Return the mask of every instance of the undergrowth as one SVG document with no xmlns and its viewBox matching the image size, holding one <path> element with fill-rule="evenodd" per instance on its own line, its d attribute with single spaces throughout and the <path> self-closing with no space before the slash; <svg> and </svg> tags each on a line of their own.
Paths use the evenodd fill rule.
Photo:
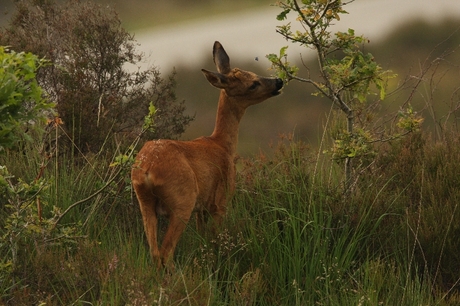
<svg viewBox="0 0 460 306">
<path fill-rule="evenodd" d="M 351 193 L 344 194 L 340 186 L 340 169 L 326 158 L 300 141 L 283 136 L 270 154 L 239 159 L 237 188 L 221 232 L 215 237 L 200 237 L 194 222 L 190 223 L 179 243 L 175 257 L 176 269 L 173 273 L 156 271 L 151 261 L 143 231 L 140 213 L 130 187 L 128 170 L 97 196 L 74 208 L 59 221 L 61 233 L 55 236 L 49 235 L 48 222 L 55 221 L 56 208 L 62 212 L 78 201 L 92 194 L 103 186 L 111 172 L 111 158 L 97 156 L 77 161 L 64 156 L 53 156 L 43 169 L 42 176 L 47 184 L 27 207 L 37 207 L 37 197 L 43 205 L 39 218 L 37 209 L 24 210 L 22 223 L 16 223 L 15 262 L 3 260 L 0 267 L 1 304 L 10 305 L 257 305 L 456 305 L 460 302 L 459 289 L 460 258 L 458 251 L 460 183 L 460 136 L 456 133 L 446 133 L 444 140 L 435 142 L 421 132 L 381 147 L 373 163 L 358 175 Z M 43 164 L 37 150 L 25 145 L 23 149 L 9 151 L 0 162 L 8 166 L 11 175 L 32 182 Z M 0 218 L 2 233 L 1 254 L 3 258 L 11 258 L 11 216 L 14 212 L 4 196 L 0 196 L 2 202 Z M 32 231 L 25 230 L 33 221 L 36 228 Z M 166 225 L 163 220 L 160 224 L 162 233 Z"/>
</svg>

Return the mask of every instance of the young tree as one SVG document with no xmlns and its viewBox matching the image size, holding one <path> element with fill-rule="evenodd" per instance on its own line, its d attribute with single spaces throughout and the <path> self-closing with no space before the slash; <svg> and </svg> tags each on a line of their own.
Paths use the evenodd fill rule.
<svg viewBox="0 0 460 306">
<path fill-rule="evenodd" d="M 287 47 L 281 48 L 279 55 L 271 54 L 267 56 L 277 71 L 278 76 L 288 81 L 295 80 L 313 85 L 316 90 L 316 94 L 328 98 L 343 114 L 346 118 L 346 130 L 337 134 L 332 151 L 334 160 L 343 160 L 345 165 L 345 190 L 349 189 L 352 177 L 352 159 L 365 156 L 372 153 L 371 144 L 379 140 L 361 123 L 367 122 L 358 116 L 366 116 L 365 108 L 368 100 L 368 95 L 372 93 L 372 85 L 378 90 L 380 99 L 384 99 L 386 79 L 389 75 L 389 71 L 384 71 L 371 54 L 364 51 L 363 44 L 369 42 L 362 36 L 357 36 L 352 28 L 345 32 L 330 33 L 330 25 L 340 20 L 340 14 L 347 13 L 343 7 L 355 0 L 345 2 L 341 0 L 288 0 L 284 2 L 276 2 L 283 11 L 277 16 L 277 20 L 285 20 L 290 12 L 294 12 L 303 31 L 293 30 L 290 23 L 278 27 L 277 32 L 283 36 L 289 41 L 300 44 L 315 51 L 318 65 L 320 79 L 311 78 L 309 67 L 305 67 L 307 71 L 307 77 L 298 76 L 299 68 L 287 62 Z M 411 112 L 402 116 L 406 119 L 416 119 Z"/>
<path fill-rule="evenodd" d="M 177 138 L 193 118 L 183 114 L 185 107 L 183 102 L 178 103 L 174 92 L 175 86 L 174 74 L 167 78 L 162 78 L 158 70 L 153 67 L 145 71 L 130 72 L 126 68 L 127 64 L 138 65 L 143 59 L 143 55 L 136 52 L 134 37 L 123 29 L 114 9 L 89 2 L 70 0 L 61 5 L 51 1 L 26 0 L 17 2 L 17 8 L 8 28 L 0 32 L 0 44 L 9 45 L 12 49 L 30 51 L 50 60 L 53 65 L 40 70 L 37 81 L 57 104 L 57 109 L 73 142 L 83 152 L 97 152 L 106 145 L 109 140 L 114 144 L 114 136 L 118 136 L 119 141 L 131 140 L 141 128 L 142 119 L 147 113 L 150 101 L 157 107 L 156 132 L 147 137 L 162 138 Z"/>
</svg>

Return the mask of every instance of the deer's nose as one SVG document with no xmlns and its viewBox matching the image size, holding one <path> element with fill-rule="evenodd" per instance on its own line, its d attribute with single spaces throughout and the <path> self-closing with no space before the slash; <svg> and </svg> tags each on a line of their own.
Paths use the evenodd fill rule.
<svg viewBox="0 0 460 306">
<path fill-rule="evenodd" d="M 283 86 L 283 80 L 279 78 L 277 78 L 276 81 L 276 87 L 277 89 L 281 89 Z"/>
<path fill-rule="evenodd" d="M 283 86 L 283 81 L 281 80 L 283 79 L 277 78 L 275 80 L 275 85 L 276 89 L 271 93 L 275 96 L 280 94 L 280 91 Z"/>
</svg>

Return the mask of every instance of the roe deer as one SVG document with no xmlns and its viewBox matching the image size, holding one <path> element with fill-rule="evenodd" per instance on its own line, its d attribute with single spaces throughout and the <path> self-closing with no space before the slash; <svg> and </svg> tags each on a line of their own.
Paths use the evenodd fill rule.
<svg viewBox="0 0 460 306">
<path fill-rule="evenodd" d="M 213 59 L 218 71 L 214 72 L 201 69 L 210 84 L 220 89 L 220 94 L 215 127 L 211 136 L 198 138 L 191 141 L 159 140 L 146 142 L 138 154 L 131 174 L 133 186 L 139 203 L 151 255 L 159 268 L 168 264 L 172 257 L 177 243 L 189 220 L 193 211 L 199 211 L 198 226 L 202 227 L 205 221 L 204 213 L 209 214 L 218 224 L 225 213 L 227 202 L 234 189 L 235 171 L 234 161 L 238 136 L 238 125 L 247 107 L 261 102 L 280 93 L 283 83 L 282 79 L 260 77 L 251 72 L 230 68 L 229 57 L 220 43 L 216 41 L 213 47 Z M 167 215 L 169 224 L 160 248 L 157 242 L 157 215 Z"/>
</svg>

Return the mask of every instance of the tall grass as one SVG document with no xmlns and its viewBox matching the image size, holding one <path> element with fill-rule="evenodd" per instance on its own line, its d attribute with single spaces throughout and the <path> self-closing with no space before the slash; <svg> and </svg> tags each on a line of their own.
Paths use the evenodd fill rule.
<svg viewBox="0 0 460 306">
<path fill-rule="evenodd" d="M 18 281 L 13 287 L 5 282 L 0 283 L 1 304 L 12 305 L 44 304 L 49 305 L 328 305 L 457 305 L 460 300 L 458 293 L 460 264 L 458 235 L 460 231 L 458 203 L 460 195 L 460 137 L 455 134 L 446 135 L 445 142 L 433 143 L 427 135 L 418 134 L 384 147 L 371 166 L 360 174 L 351 195 L 341 193 L 339 168 L 301 142 L 284 138 L 270 156 L 261 155 L 240 160 L 237 189 L 221 231 L 216 237 L 196 232 L 194 221 L 190 223 L 177 248 L 174 272 L 156 271 L 150 259 L 139 212 L 130 187 L 128 173 L 124 174 L 103 192 L 71 210 L 60 222 L 70 228 L 79 228 L 79 235 L 61 242 L 44 242 L 35 236 L 24 239 L 18 253 L 19 263 L 13 270 L 1 269 L 3 276 L 13 275 Z M 62 156 L 51 159 L 42 176 L 49 180 L 49 188 L 43 192 L 43 202 L 48 202 L 50 209 L 42 214 L 52 214 L 52 207 L 57 206 L 63 211 L 74 203 L 96 192 L 106 181 L 111 172 L 110 159 L 97 156 L 78 162 Z M 10 152 L 2 160 L 17 177 L 33 180 L 42 162 L 36 150 Z M 9 210 L 2 205 L 1 224 L 6 224 Z M 0 252 L 7 255 L 7 244 L 2 243 Z M 165 221 L 159 224 L 164 233 Z"/>
<path fill-rule="evenodd" d="M 310 186 L 304 176 L 314 166 L 296 158 L 285 164 L 289 156 L 283 155 L 280 160 L 273 160 L 266 163 L 270 169 L 262 169 L 263 174 L 258 176 L 254 185 L 260 187 L 263 183 L 257 180 L 273 182 L 270 189 L 254 191 L 260 198 L 255 197 L 246 191 L 239 203 L 245 203 L 246 210 L 259 206 L 256 213 L 247 220 L 253 230 L 260 228 L 260 232 L 252 232 L 251 237 L 260 237 L 254 241 L 254 262 L 261 266 L 273 296 L 268 296 L 264 304 L 297 305 L 369 305 L 388 304 L 413 305 L 413 295 L 408 301 L 404 297 L 403 285 L 409 288 L 417 286 L 415 278 L 402 278 L 408 268 L 408 260 L 384 248 L 389 237 L 379 237 L 387 219 L 402 217 L 393 211 L 391 202 L 385 210 L 375 211 L 378 202 L 374 196 L 383 193 L 388 184 L 383 184 L 350 197 L 342 195 L 339 191 L 332 191 L 320 182 L 314 186 Z M 429 304 L 431 296 L 428 285 L 419 294 L 415 299 L 424 300 Z M 283 145 L 280 150 L 286 153 L 299 152 L 298 143 L 286 150 Z M 389 282 L 388 270 L 395 272 Z M 239 211 L 245 211 L 240 206 Z"/>
</svg>

